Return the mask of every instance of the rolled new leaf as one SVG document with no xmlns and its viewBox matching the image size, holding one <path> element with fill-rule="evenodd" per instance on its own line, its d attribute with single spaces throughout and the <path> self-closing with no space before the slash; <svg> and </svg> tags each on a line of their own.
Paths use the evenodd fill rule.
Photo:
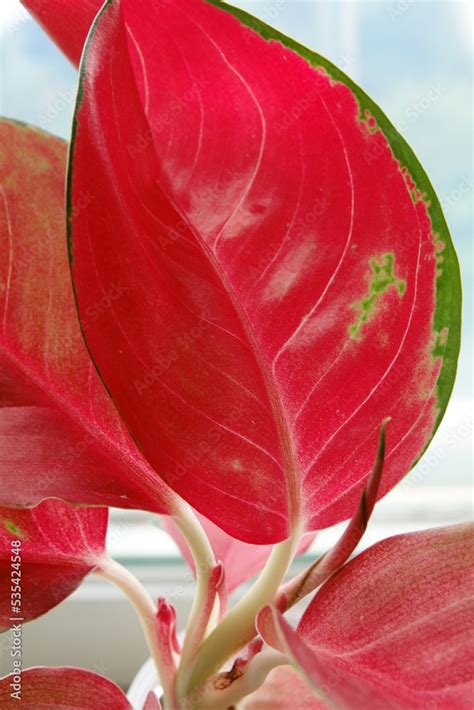
<svg viewBox="0 0 474 710">
<path fill-rule="evenodd" d="M 382 423 L 376 457 L 371 473 L 363 490 L 359 504 L 344 532 L 334 547 L 327 552 L 306 569 L 288 582 L 280 590 L 274 602 L 279 611 L 284 612 L 318 587 L 334 572 L 345 563 L 357 546 L 366 529 L 375 504 L 382 477 L 385 457 L 386 441 L 385 429 L 387 422 Z"/>
</svg>

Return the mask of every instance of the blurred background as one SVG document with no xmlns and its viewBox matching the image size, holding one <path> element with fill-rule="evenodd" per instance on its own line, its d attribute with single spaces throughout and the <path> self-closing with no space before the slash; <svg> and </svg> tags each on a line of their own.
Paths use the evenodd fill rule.
<svg viewBox="0 0 474 710">
<path fill-rule="evenodd" d="M 388 535 L 472 518 L 472 379 L 473 279 L 472 228 L 474 179 L 472 122 L 473 100 L 473 4 L 469 1 L 397 0 L 323 1 L 315 0 L 251 0 L 235 3 L 335 62 L 377 102 L 414 149 L 439 195 L 460 260 L 464 293 L 463 344 L 455 389 L 446 415 L 427 453 L 402 483 L 379 504 L 361 548 Z M 45 617 L 24 627 L 24 665 L 81 665 L 105 674 L 126 687 L 147 654 L 134 614 L 116 591 L 91 577 L 69 600 Z M 69 135 L 78 74 L 21 7 L 18 0 L 0 0 L 0 114 L 26 121 L 67 139 Z M 179 558 L 175 546 L 148 515 L 114 511 L 108 540 L 113 555 L 139 575 L 155 596 L 159 594 L 171 597 L 182 620 L 192 597 L 192 577 Z M 309 555 L 318 554 L 336 539 L 341 526 L 322 532 Z M 9 639 L 0 640 L 0 675 L 9 672 Z"/>
</svg>

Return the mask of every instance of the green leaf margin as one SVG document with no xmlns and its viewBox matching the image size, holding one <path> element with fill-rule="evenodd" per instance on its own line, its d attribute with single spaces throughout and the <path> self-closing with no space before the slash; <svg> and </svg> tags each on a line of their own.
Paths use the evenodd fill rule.
<svg viewBox="0 0 474 710">
<path fill-rule="evenodd" d="M 432 224 L 433 236 L 441 240 L 444 246 L 441 276 L 436 279 L 435 309 L 433 324 L 434 333 L 438 335 L 448 328 L 448 335 L 446 343 L 441 345 L 437 337 L 432 353 L 433 357 L 442 357 L 443 361 L 436 385 L 436 395 L 439 411 L 430 439 L 418 458 L 413 462 L 412 467 L 419 461 L 428 447 L 444 415 L 454 385 L 461 340 L 462 291 L 459 264 L 457 256 L 441 206 L 435 191 L 427 175 L 414 152 L 381 109 L 354 81 L 327 59 L 289 37 L 245 11 L 234 7 L 220 0 L 204 0 L 209 4 L 233 15 L 242 23 L 266 40 L 276 40 L 302 57 L 313 67 L 324 69 L 331 79 L 346 85 L 354 94 L 360 107 L 360 120 L 364 122 L 367 111 L 375 120 L 377 125 L 387 140 L 395 158 L 400 164 L 401 168 L 406 168 L 417 189 L 421 192 Z"/>
<path fill-rule="evenodd" d="M 331 79 L 344 84 L 352 91 L 358 102 L 360 110 L 360 120 L 364 122 L 367 111 L 375 120 L 377 125 L 387 140 L 395 158 L 407 170 L 417 189 L 421 192 L 432 223 L 433 235 L 443 242 L 443 266 L 441 274 L 436 280 L 435 309 L 433 321 L 434 337 L 448 328 L 447 342 L 441 345 L 437 336 L 432 353 L 433 357 L 442 357 L 442 364 L 436 385 L 436 398 L 439 411 L 429 441 L 412 465 L 412 469 L 426 451 L 445 413 L 454 384 L 461 341 L 461 317 L 462 295 L 459 264 L 453 242 L 436 193 L 426 173 L 412 149 L 376 103 L 354 82 L 332 62 L 289 37 L 245 11 L 218 0 L 203 0 L 211 5 L 232 15 L 240 22 L 268 41 L 274 40 L 298 54 L 313 67 L 324 69 Z M 97 15 L 87 37 L 80 64 L 78 91 L 74 113 L 69 154 L 66 193 L 68 250 L 74 296 L 77 308 L 77 295 L 72 271 L 73 257 L 72 218 L 72 181 L 74 146 L 79 112 L 84 94 L 86 60 L 93 36 L 102 17 L 117 0 L 106 0 Z M 110 397 L 113 398 L 90 352 L 78 310 L 78 315 L 84 340 L 92 361 Z"/>
</svg>

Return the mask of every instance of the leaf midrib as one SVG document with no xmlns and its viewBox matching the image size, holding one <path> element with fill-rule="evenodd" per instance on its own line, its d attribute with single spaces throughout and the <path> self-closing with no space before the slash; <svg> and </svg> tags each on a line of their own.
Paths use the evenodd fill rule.
<svg viewBox="0 0 474 710">
<path fill-rule="evenodd" d="M 281 448 L 282 460 L 282 468 L 288 495 L 288 508 L 289 534 L 298 525 L 298 521 L 301 516 L 301 495 L 296 464 L 295 446 L 288 421 L 282 402 L 272 378 L 270 369 L 264 357 L 260 355 L 258 343 L 248 318 L 236 295 L 232 284 L 225 273 L 216 256 L 173 199 L 162 183 L 157 180 L 160 188 L 177 214 L 187 226 L 222 284 L 247 338 L 252 353 L 262 376 L 267 396 L 271 409 Z M 153 144 L 155 158 L 159 165 L 159 159 Z M 150 128 L 149 120 L 145 117 Z"/>
</svg>

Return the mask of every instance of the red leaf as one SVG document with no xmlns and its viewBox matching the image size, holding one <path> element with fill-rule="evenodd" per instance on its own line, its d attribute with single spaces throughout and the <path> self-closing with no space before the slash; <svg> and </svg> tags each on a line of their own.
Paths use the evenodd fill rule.
<svg viewBox="0 0 474 710">
<path fill-rule="evenodd" d="M 0 167 L 0 286 L 0 377 L 0 452 L 1 503 L 8 506 L 32 506 L 48 496 L 83 504 L 146 508 L 160 512 L 171 512 L 173 494 L 145 461 L 121 421 L 92 364 L 81 335 L 69 275 L 64 220 L 64 182 L 67 146 L 63 141 L 31 128 L 7 121 L 0 121 L 2 160 Z M 91 305 L 82 327 L 86 329 L 113 303 L 128 296 L 117 280 L 103 296 Z M 85 185 L 75 204 L 76 214 L 96 197 Z"/>
<path fill-rule="evenodd" d="M 84 669 L 68 667 L 49 668 L 43 667 L 38 667 L 24 670 L 21 675 L 21 700 L 16 699 L 10 695 L 13 691 L 11 684 L 14 680 L 11 675 L 0 680 L 0 704 L 3 709 L 21 706 L 22 710 L 49 710 L 54 707 L 63 710 L 96 710 L 100 708 L 107 708 L 111 710 L 132 710 L 132 707 L 121 690 L 116 684 L 104 677 Z"/>
<path fill-rule="evenodd" d="M 83 579 L 97 564 L 97 559 L 104 551 L 108 511 L 103 508 L 73 508 L 60 501 L 44 501 L 32 510 L 20 510 L 0 508 L 0 576 L 3 591 L 12 587 L 12 595 L 4 591 L 0 596 L 0 631 L 11 628 L 14 621 L 31 621 L 58 604 L 73 592 L 81 583 Z"/>
<path fill-rule="evenodd" d="M 73 64 L 78 65 L 86 37 L 95 16 L 102 4 L 101 0 L 47 0 L 21 0 L 24 5 Z"/>
<path fill-rule="evenodd" d="M 318 67 L 284 46 L 291 40 L 267 41 L 247 29 L 229 13 L 200 0 L 160 3 L 125 0 L 105 6 L 93 28 L 83 62 L 68 191 L 73 206 L 86 184 L 99 198 L 69 218 L 72 270 L 81 317 L 118 280 L 128 293 L 87 329 L 86 338 L 94 360 L 123 417 L 150 462 L 179 494 L 235 538 L 261 544 L 283 540 L 300 520 L 311 531 L 351 516 L 372 465 L 381 420 L 392 416 L 382 496 L 407 472 L 429 442 L 451 392 L 459 340 L 459 287 L 457 263 L 438 202 L 417 160 L 377 107 L 333 66 L 302 48 L 295 48 Z M 270 30 L 251 20 L 267 37 Z"/>
<path fill-rule="evenodd" d="M 203 516 L 197 513 L 199 521 L 203 527 L 214 551 L 215 558 L 223 563 L 225 574 L 225 582 L 229 594 L 242 584 L 258 574 L 264 566 L 273 548 L 273 545 L 252 545 L 233 538 L 220 528 Z M 182 534 L 171 517 L 165 516 L 162 522 L 164 528 L 177 544 L 183 556 L 191 567 L 195 571 L 194 563 L 187 544 Z M 302 538 L 296 554 L 303 554 L 310 546 L 315 538 L 315 534 L 307 534 Z"/>
<path fill-rule="evenodd" d="M 259 614 L 258 629 L 267 643 L 288 654 L 303 670 L 321 692 L 344 708 L 355 710 L 395 708 L 438 708 L 457 710 L 471 708 L 474 689 L 474 649 L 471 632 L 474 619 L 474 598 L 472 592 L 474 577 L 474 526 L 465 524 L 394 537 L 377 544 L 357 557 L 338 572 L 324 585 L 308 608 L 295 632 L 276 610 L 267 607 Z"/>
</svg>

